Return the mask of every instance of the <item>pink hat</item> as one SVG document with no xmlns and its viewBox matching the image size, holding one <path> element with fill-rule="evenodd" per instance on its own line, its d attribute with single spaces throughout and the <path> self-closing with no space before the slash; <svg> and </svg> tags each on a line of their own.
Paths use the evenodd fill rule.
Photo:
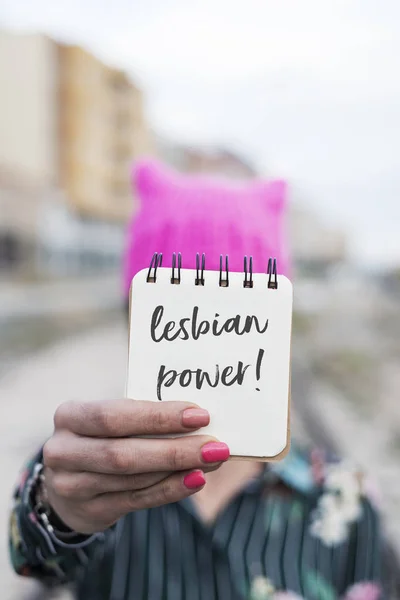
<svg viewBox="0 0 400 600">
<path fill-rule="evenodd" d="M 284 219 L 286 204 L 286 182 L 279 180 L 257 180 L 239 183 L 219 180 L 202 176 L 181 175 L 153 159 L 137 161 L 132 172 L 132 182 L 139 200 L 140 208 L 129 224 L 127 231 L 127 241 L 124 258 L 124 294 L 127 295 L 132 278 L 139 270 L 149 267 L 153 252 L 163 253 L 163 266 L 171 266 L 172 254 L 182 252 L 182 268 L 195 268 L 196 253 L 206 253 L 206 269 L 219 270 L 219 256 L 229 254 L 229 270 L 242 272 L 244 255 L 253 256 L 253 272 L 266 272 L 269 257 L 277 258 L 277 273 L 288 274 L 289 266 L 289 255 L 285 237 Z"/>
</svg>

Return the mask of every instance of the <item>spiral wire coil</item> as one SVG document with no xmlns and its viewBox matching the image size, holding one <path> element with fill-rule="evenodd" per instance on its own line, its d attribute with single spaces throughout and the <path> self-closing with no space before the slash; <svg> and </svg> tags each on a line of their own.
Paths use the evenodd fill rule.
<svg viewBox="0 0 400 600">
<path fill-rule="evenodd" d="M 170 283 L 179 285 L 181 282 L 182 258 L 181 253 L 173 253 L 172 258 L 171 274 Z M 204 252 L 201 256 L 198 252 L 196 255 L 196 274 L 194 282 L 196 286 L 205 286 L 205 278 L 206 260 Z M 162 261 L 163 257 L 162 253 L 154 253 L 149 266 L 146 282 L 151 283 L 156 283 L 157 279 L 157 271 L 162 265 Z M 219 287 L 229 287 L 229 256 L 220 254 L 219 281 Z M 244 266 L 243 270 L 244 274 L 243 288 L 253 288 L 254 284 L 253 277 L 253 257 L 245 255 L 244 258 Z M 278 285 L 277 262 L 276 258 L 269 258 L 267 270 L 268 280 L 267 287 L 270 289 L 278 289 Z"/>
</svg>

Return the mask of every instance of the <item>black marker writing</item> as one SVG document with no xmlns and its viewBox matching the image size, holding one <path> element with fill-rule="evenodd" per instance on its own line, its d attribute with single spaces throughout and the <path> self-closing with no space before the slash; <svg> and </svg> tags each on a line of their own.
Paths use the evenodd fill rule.
<svg viewBox="0 0 400 600">
<path fill-rule="evenodd" d="M 210 322 L 207 320 L 199 320 L 199 307 L 194 305 L 191 317 L 185 317 L 179 320 L 179 324 L 172 320 L 161 325 L 164 313 L 164 307 L 160 305 L 155 308 L 152 315 L 150 327 L 150 332 L 152 340 L 157 343 L 164 341 L 187 340 L 191 338 L 196 341 L 203 335 L 210 333 L 214 336 L 218 337 L 225 333 L 234 333 L 240 336 L 249 333 L 253 330 L 260 334 L 266 333 L 269 323 L 268 319 L 261 325 L 256 315 L 248 315 L 244 316 L 238 315 L 231 317 L 220 323 L 219 318 L 219 313 L 215 313 L 215 318 Z"/>
<path fill-rule="evenodd" d="M 185 369 L 181 373 L 173 369 L 167 370 L 165 365 L 161 365 L 159 369 L 157 381 L 157 396 L 158 400 L 162 401 L 162 387 L 169 388 L 176 382 L 182 387 L 187 387 L 193 383 L 198 390 L 202 389 L 204 382 L 210 387 L 215 388 L 220 384 L 224 386 L 231 386 L 235 384 L 242 385 L 246 372 L 250 365 L 244 365 L 243 361 L 238 361 L 237 366 L 226 366 L 220 373 L 220 368 L 217 363 L 213 379 L 208 372 L 199 368 L 194 370 Z"/>
<path fill-rule="evenodd" d="M 259 381 L 260 379 L 261 370 L 261 366 L 264 354 L 265 353 L 263 349 L 260 349 L 258 354 L 256 366 L 256 380 Z M 261 390 L 257 387 L 256 390 L 259 391 Z"/>
</svg>

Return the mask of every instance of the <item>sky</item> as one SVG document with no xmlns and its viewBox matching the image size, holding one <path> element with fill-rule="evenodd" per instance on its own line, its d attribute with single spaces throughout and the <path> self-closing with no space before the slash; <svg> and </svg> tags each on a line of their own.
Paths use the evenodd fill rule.
<svg viewBox="0 0 400 600">
<path fill-rule="evenodd" d="M 81 44 L 109 63 L 128 70 L 146 92 L 148 118 L 157 132 L 178 141 L 229 145 L 254 161 L 263 174 L 288 178 L 292 185 L 293 197 L 316 210 L 325 222 L 345 229 L 349 235 L 352 257 L 364 265 L 400 265 L 400 2 L 396 0 L 144 0 L 96 0 L 57 2 L 50 0 L 2 0 L 0 4 L 0 26 L 45 32 L 65 41 Z"/>
</svg>

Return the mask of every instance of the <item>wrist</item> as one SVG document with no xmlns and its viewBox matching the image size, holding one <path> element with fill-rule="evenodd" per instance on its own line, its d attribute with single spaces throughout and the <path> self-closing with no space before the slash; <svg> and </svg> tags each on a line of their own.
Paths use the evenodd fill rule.
<svg viewBox="0 0 400 600">
<path fill-rule="evenodd" d="M 37 485 L 34 491 L 34 498 L 32 498 L 35 513 L 37 516 L 46 515 L 49 525 L 53 528 L 54 532 L 62 537 L 66 536 L 69 537 L 72 535 L 80 535 L 63 522 L 63 521 L 53 507 L 49 499 L 48 491 L 46 486 L 45 473 L 43 468 L 38 476 Z"/>
<path fill-rule="evenodd" d="M 41 463 L 37 463 L 33 471 L 31 483 L 29 491 L 29 500 L 38 523 L 47 536 L 50 538 L 54 545 L 71 549 L 84 547 L 103 534 L 86 535 L 73 530 L 64 523 L 52 506 L 49 500 L 46 486 L 44 468 Z"/>
</svg>

